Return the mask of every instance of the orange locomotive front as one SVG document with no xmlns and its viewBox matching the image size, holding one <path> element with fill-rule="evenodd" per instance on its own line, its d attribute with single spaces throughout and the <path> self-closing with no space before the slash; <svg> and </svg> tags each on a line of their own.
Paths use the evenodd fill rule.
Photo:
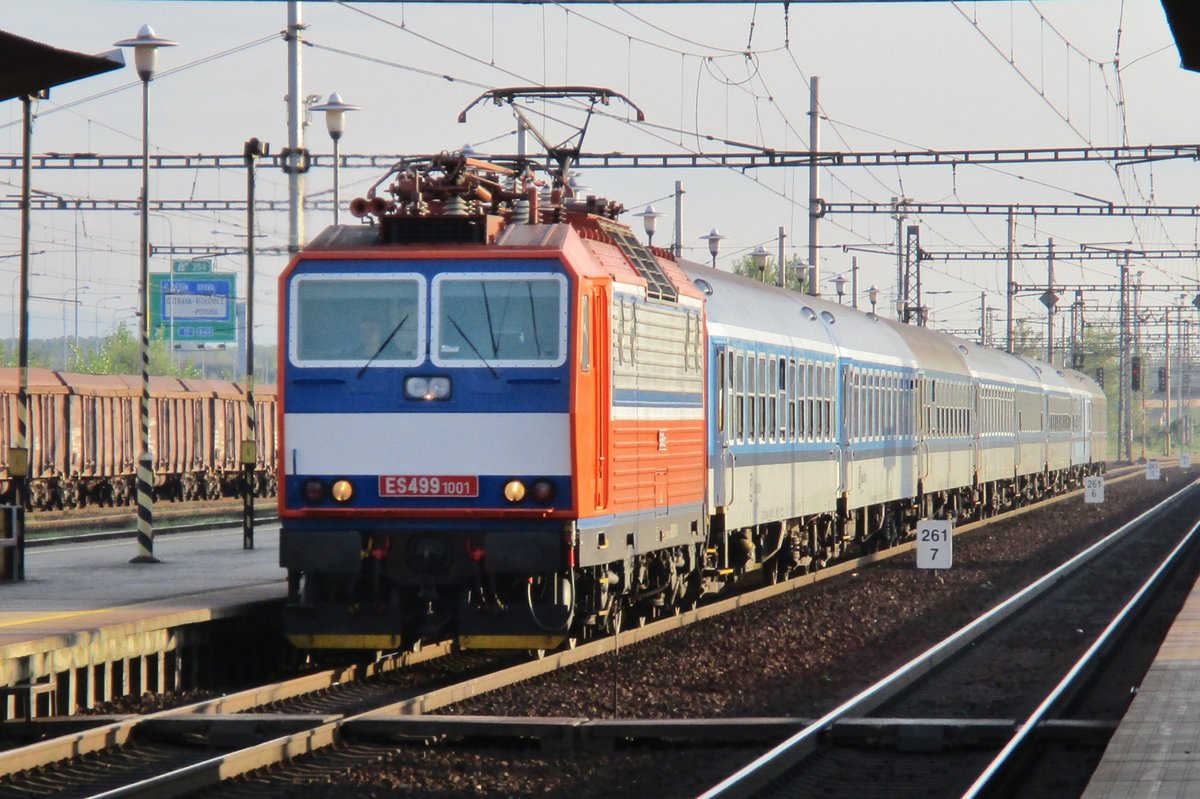
<svg viewBox="0 0 1200 799">
<path fill-rule="evenodd" d="M 388 202 L 375 198 L 352 207 L 372 224 L 330 228 L 294 259 L 281 278 L 280 455 L 281 564 L 289 570 L 288 637 L 302 648 L 389 648 L 453 636 L 463 647 L 543 649 L 615 628 L 627 607 L 647 614 L 696 596 L 706 531 L 703 299 L 663 251 L 650 251 L 614 220 L 620 208 L 613 203 L 554 194 L 542 199 L 529 181 L 505 168 L 453 153 L 400 166 Z"/>
</svg>

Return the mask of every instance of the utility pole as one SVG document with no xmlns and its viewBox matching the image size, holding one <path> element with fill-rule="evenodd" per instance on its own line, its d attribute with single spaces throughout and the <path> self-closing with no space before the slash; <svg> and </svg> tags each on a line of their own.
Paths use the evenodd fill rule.
<svg viewBox="0 0 1200 799">
<path fill-rule="evenodd" d="M 1180 445 L 1184 451 L 1192 449 L 1192 411 L 1190 407 L 1192 403 L 1192 383 L 1188 382 L 1187 389 L 1187 397 L 1183 396 L 1183 382 L 1188 376 L 1188 356 L 1192 349 L 1192 319 L 1183 319 L 1183 337 L 1180 344 L 1180 422 L 1183 427 L 1183 443 Z"/>
<path fill-rule="evenodd" d="M 255 219 L 254 208 L 256 167 L 258 159 L 269 152 L 269 146 L 255 137 L 245 142 L 243 155 L 246 167 L 247 181 L 247 270 L 245 348 L 247 422 L 246 437 L 241 443 L 240 457 L 243 473 L 243 549 L 250 550 L 254 548 L 254 512 L 255 470 L 257 462 L 256 410 L 254 396 L 254 335 L 255 254 L 254 249 Z"/>
<path fill-rule="evenodd" d="M 1070 366 L 1074 369 L 1081 370 L 1084 366 L 1084 335 L 1082 291 L 1077 289 L 1075 293 L 1075 299 L 1070 307 Z"/>
<path fill-rule="evenodd" d="M 859 290 L 858 265 L 857 256 L 852 256 L 852 285 L 851 289 L 852 297 L 852 301 L 851 305 L 856 311 L 858 308 Z"/>
<path fill-rule="evenodd" d="M 778 254 L 777 285 L 782 288 L 787 287 L 786 276 L 786 267 L 784 257 L 784 252 L 785 228 L 781 225 L 778 229 Z"/>
<path fill-rule="evenodd" d="M 820 272 L 818 259 L 819 241 L 819 208 L 821 204 L 819 196 L 819 171 L 816 157 L 819 150 L 819 77 L 813 76 L 810 80 L 810 145 L 811 157 L 809 167 L 809 201 L 808 250 L 810 273 L 809 295 L 820 296 L 819 286 Z"/>
<path fill-rule="evenodd" d="M 902 311 L 900 321 L 911 324 L 921 326 L 925 326 L 925 317 L 922 305 L 921 274 L 920 262 L 921 258 L 919 226 L 911 225 L 907 227 L 904 245 L 905 264 L 901 282 L 899 286 L 900 298 L 898 305 Z"/>
<path fill-rule="evenodd" d="M 1132 461 L 1131 447 L 1132 439 L 1130 422 L 1131 418 L 1129 397 L 1130 391 L 1129 326 L 1128 279 L 1129 257 L 1127 252 L 1120 266 L 1119 331 L 1118 337 L 1119 348 L 1118 437 L 1118 459 L 1123 455 L 1125 459 Z"/>
<path fill-rule="evenodd" d="M 288 250 L 292 253 L 298 252 L 304 241 L 304 173 L 308 168 L 308 154 L 304 146 L 304 99 L 301 72 L 301 50 L 303 26 L 301 19 L 300 0 L 288 0 L 288 21 L 285 37 L 287 42 L 288 64 L 287 126 L 288 130 L 288 145 L 283 154 L 282 166 L 288 177 L 288 189 L 289 205 L 288 211 L 289 231 Z"/>
<path fill-rule="evenodd" d="M 988 322 L 987 318 L 986 291 L 980 291 L 980 335 L 979 342 L 980 346 L 987 347 L 987 328 Z"/>
<path fill-rule="evenodd" d="M 1170 330 L 1170 315 L 1169 310 L 1164 316 L 1164 351 L 1165 355 L 1163 403 L 1164 435 L 1164 457 L 1169 457 L 1171 453 L 1170 432 L 1171 417 L 1170 406 L 1170 383 L 1172 374 L 1171 365 Z"/>
<path fill-rule="evenodd" d="M 1014 252 L 1015 219 L 1013 206 L 1009 206 L 1007 217 L 1007 280 L 1006 284 L 1007 296 L 1006 345 L 1006 351 L 1010 354 L 1014 352 Z"/>
<path fill-rule="evenodd" d="M 1185 424 L 1185 413 L 1183 404 L 1182 381 L 1183 371 L 1181 367 L 1179 378 L 1177 382 L 1177 390 L 1176 417 L 1178 425 L 1180 438 L 1179 447 L 1180 452 L 1184 451 L 1187 439 L 1184 432 Z M 1177 350 L 1178 354 L 1175 361 L 1182 366 L 1183 361 L 1183 304 L 1177 309 L 1176 328 Z M 1170 393 L 1170 386 L 1168 382 L 1167 389 L 1167 397 Z M 1181 300 L 1186 298 L 1181 294 Z"/>
<path fill-rule="evenodd" d="M 684 192 L 682 182 L 677 180 L 675 183 L 674 198 L 675 206 L 675 216 L 674 239 L 672 246 L 672 252 L 677 259 L 682 258 L 682 214 L 683 204 L 682 200 Z"/>
<path fill-rule="evenodd" d="M 1047 309 L 1047 363 L 1054 365 L 1053 355 L 1054 351 L 1053 346 L 1054 335 L 1053 327 L 1054 309 L 1057 301 L 1057 297 L 1054 292 L 1054 261 L 1053 240 L 1051 237 L 1048 241 L 1048 258 L 1047 262 L 1048 274 L 1047 292 L 1045 302 Z"/>
<path fill-rule="evenodd" d="M 906 218 L 902 208 L 908 200 L 903 197 L 891 197 L 894 212 L 893 217 L 896 223 L 896 233 L 895 237 L 897 258 L 896 273 L 897 299 L 896 318 L 902 322 L 904 318 L 904 310 L 901 304 L 904 283 L 905 263 L 905 256 L 903 244 L 903 224 Z"/>
</svg>

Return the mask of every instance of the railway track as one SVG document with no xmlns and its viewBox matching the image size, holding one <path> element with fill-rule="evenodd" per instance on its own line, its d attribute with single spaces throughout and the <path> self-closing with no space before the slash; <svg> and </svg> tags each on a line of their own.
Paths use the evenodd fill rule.
<svg viewBox="0 0 1200 799">
<path fill-rule="evenodd" d="M 701 795 L 705 799 L 748 797 L 995 796 L 1078 796 L 1157 648 L 1128 643 L 1148 625 L 1166 629 L 1200 572 L 1200 497 L 1192 484 L 903 666 L 802 729 L 761 757 Z"/>
<path fill-rule="evenodd" d="M 614 743 L 683 741 L 763 746 L 806 726 L 803 719 L 654 720 L 588 719 L 489 719 L 433 716 L 441 709 L 505 685 L 510 685 L 609 653 L 690 624 L 838 575 L 907 550 L 910 545 L 874 555 L 627 631 L 616 639 L 606 639 L 497 671 L 485 667 L 468 679 L 454 679 L 449 658 L 439 669 L 442 686 L 430 688 L 437 680 L 395 688 L 350 687 L 359 678 L 394 672 L 449 653 L 449 647 L 438 647 L 359 670 L 336 670 L 148 716 L 108 719 L 89 730 L 72 729 L 67 735 L 14 749 L 0 755 L 0 797 L 42 795 L 173 795 L 221 782 L 212 795 L 242 795 L 248 785 L 221 781 L 286 761 L 302 753 L 321 752 L 299 768 L 299 780 L 312 779 L 311 769 L 341 773 L 376 759 L 399 739 L 441 741 L 458 738 L 549 742 L 560 749 L 582 746 L 610 749 Z M 26 728 L 27 736 L 53 736 L 49 721 L 41 730 Z"/>
</svg>

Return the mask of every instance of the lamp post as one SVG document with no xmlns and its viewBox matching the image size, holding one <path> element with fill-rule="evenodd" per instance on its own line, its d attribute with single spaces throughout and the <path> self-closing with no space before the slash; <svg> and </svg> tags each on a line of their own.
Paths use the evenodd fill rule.
<svg viewBox="0 0 1200 799">
<path fill-rule="evenodd" d="M 94 312 L 93 323 L 93 331 L 94 347 L 98 350 L 100 337 L 99 333 L 101 312 L 106 302 L 115 300 L 119 302 L 125 299 L 124 295 L 116 294 L 102 297 L 96 300 L 91 306 Z M 112 324 L 115 326 L 117 312 L 122 311 L 136 314 L 137 308 L 129 305 L 128 307 L 114 308 L 113 311 L 114 316 Z"/>
<path fill-rule="evenodd" d="M 699 238 L 708 241 L 708 247 L 712 260 L 712 268 L 717 269 L 716 261 L 720 246 L 720 241 L 727 237 L 718 232 L 715 227 L 710 230 L 708 235 Z"/>
<path fill-rule="evenodd" d="M 340 164 L 339 143 L 345 129 L 345 117 L 347 112 L 360 110 L 359 106 L 345 103 L 337 92 L 332 92 L 325 103 L 311 106 L 311 111 L 324 111 L 327 130 L 333 142 L 334 170 L 334 180 L 333 184 L 334 198 L 334 225 L 339 224 L 340 192 L 339 182 L 340 176 Z"/>
<path fill-rule="evenodd" d="M 75 285 L 66 291 L 73 297 L 69 302 L 73 305 L 74 326 L 73 335 L 73 348 L 78 364 L 79 350 L 79 328 L 78 324 L 79 314 L 79 308 L 82 303 L 78 296 L 80 291 L 91 290 L 91 285 L 78 286 L 78 280 L 76 275 Z M 63 357 L 64 369 L 69 369 L 66 342 L 67 338 L 65 313 L 67 302 L 64 297 L 63 306 Z"/>
<path fill-rule="evenodd" d="M 876 311 L 876 305 L 878 300 L 879 292 L 878 288 L 873 283 L 868 290 L 868 297 L 871 304 L 871 311 L 874 315 Z"/>
<path fill-rule="evenodd" d="M 838 274 L 834 280 L 835 288 L 839 303 L 842 304 L 847 280 L 843 274 Z"/>
<path fill-rule="evenodd" d="M 243 469 L 243 549 L 254 549 L 254 530 L 253 523 L 254 495 L 256 482 L 255 471 L 257 460 L 256 410 L 254 400 L 254 340 L 253 336 L 255 263 L 254 241 L 255 219 L 254 212 L 256 167 L 259 159 L 269 153 L 269 145 L 256 138 L 252 138 L 244 144 L 244 160 L 247 170 L 247 236 L 246 243 L 247 261 L 246 328 L 245 334 L 246 366 L 247 437 L 241 443 L 240 459 Z M 338 96 L 334 93 L 329 99 L 333 100 Z M 337 214 L 335 201 L 335 225 Z M 333 127 L 331 123 L 330 130 L 332 135 Z"/>
<path fill-rule="evenodd" d="M 766 282 L 765 271 L 771 254 L 760 243 L 750 254 L 753 264 L 757 270 L 760 281 Z"/>
<path fill-rule="evenodd" d="M 655 210 L 653 204 L 648 204 L 642 212 L 634 214 L 634 216 L 642 218 L 645 232 L 647 236 L 648 247 L 652 245 L 653 236 L 656 231 L 657 219 L 663 215 Z"/>
<path fill-rule="evenodd" d="M 115 46 L 133 48 L 136 69 L 143 86 L 142 121 L 142 183 L 140 199 L 141 231 L 140 244 L 139 301 L 141 335 L 140 340 L 140 352 L 142 367 L 142 393 L 139 411 L 139 448 L 137 478 L 138 521 L 137 540 L 138 553 L 130 562 L 137 563 L 158 563 L 153 554 L 152 494 L 153 476 L 153 462 L 149 446 L 149 337 L 150 323 L 148 303 L 149 264 L 148 223 L 149 218 L 148 205 L 149 172 L 148 143 L 149 87 L 157 66 L 157 52 L 160 47 L 177 46 L 176 42 L 157 37 L 149 25 L 143 25 L 135 38 L 116 41 Z"/>
</svg>

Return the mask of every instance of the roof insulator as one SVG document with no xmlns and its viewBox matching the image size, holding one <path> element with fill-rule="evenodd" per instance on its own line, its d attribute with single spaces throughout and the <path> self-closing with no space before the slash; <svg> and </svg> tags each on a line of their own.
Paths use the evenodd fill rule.
<svg viewBox="0 0 1200 799">
<path fill-rule="evenodd" d="M 512 213 L 512 222 L 515 224 L 528 224 L 530 220 L 530 204 L 527 199 L 521 198 L 514 203 Z"/>
</svg>

